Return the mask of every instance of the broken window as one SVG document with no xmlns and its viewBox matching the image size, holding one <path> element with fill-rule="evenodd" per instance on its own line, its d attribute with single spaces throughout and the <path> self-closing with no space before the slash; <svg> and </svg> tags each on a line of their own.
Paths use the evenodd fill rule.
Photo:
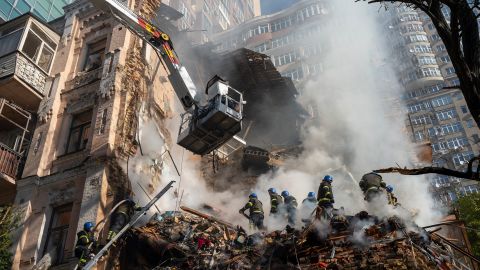
<svg viewBox="0 0 480 270">
<path fill-rule="evenodd" d="M 67 154 L 79 151 L 85 149 L 89 139 L 90 134 L 92 114 L 92 109 L 88 110 L 88 111 L 74 115 L 72 121 L 67 144 Z"/>
<path fill-rule="evenodd" d="M 43 255 L 50 254 L 54 260 L 52 264 L 57 265 L 64 262 L 65 259 L 70 256 L 66 256 L 66 243 L 69 227 L 71 216 L 72 204 L 65 205 L 54 208 L 51 217 Z"/>
<path fill-rule="evenodd" d="M 83 70 L 87 72 L 98 68 L 102 65 L 105 56 L 106 40 L 107 39 L 102 39 L 102 40 L 89 44 L 88 45 L 87 54 L 85 60 L 85 64 Z"/>
</svg>

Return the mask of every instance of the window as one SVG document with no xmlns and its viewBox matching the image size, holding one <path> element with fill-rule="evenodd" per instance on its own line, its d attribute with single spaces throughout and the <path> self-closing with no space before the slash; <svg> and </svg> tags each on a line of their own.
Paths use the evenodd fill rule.
<svg viewBox="0 0 480 270">
<path fill-rule="evenodd" d="M 453 161 L 456 166 L 460 166 L 463 165 L 468 164 L 469 160 L 473 158 L 474 156 L 473 152 L 469 151 L 470 152 L 458 153 L 453 155 Z"/>
<path fill-rule="evenodd" d="M 32 23 L 32 28 L 27 34 L 23 46 L 21 50 L 26 56 L 36 64 L 43 70 L 48 73 L 53 59 L 54 54 L 54 50 L 56 46 L 52 41 L 40 34 L 38 34 L 39 32 L 32 30 L 37 29 Z"/>
<path fill-rule="evenodd" d="M 432 148 L 434 152 L 438 152 L 444 150 L 448 149 L 447 148 L 447 144 L 444 142 L 440 142 L 432 144 Z"/>
<path fill-rule="evenodd" d="M 450 149 L 454 149 L 461 148 L 464 146 L 468 145 L 468 141 L 467 138 L 463 137 L 459 137 L 455 138 L 452 138 L 447 140 L 447 147 Z"/>
<path fill-rule="evenodd" d="M 440 40 L 440 39 L 439 35 L 435 34 L 434 33 L 431 37 L 432 41 L 435 41 Z"/>
<path fill-rule="evenodd" d="M 102 65 L 104 58 L 105 55 L 106 39 L 102 39 L 102 40 L 89 44 L 88 44 L 86 59 L 84 67 L 83 71 L 88 71 L 87 72 L 98 68 Z"/>
<path fill-rule="evenodd" d="M 478 190 L 478 185 L 471 185 L 463 187 L 463 194 L 466 195 L 480 192 Z"/>
<path fill-rule="evenodd" d="M 287 16 L 289 17 L 282 18 L 278 20 L 273 22 L 271 25 L 272 32 L 280 31 L 281 30 L 291 26 L 293 21 L 291 16 Z"/>
<path fill-rule="evenodd" d="M 419 103 L 417 104 L 409 105 L 407 109 L 408 111 L 408 112 L 412 113 L 417 112 L 423 110 L 424 110 L 424 106 L 423 103 Z"/>
<path fill-rule="evenodd" d="M 466 105 L 463 105 L 460 107 L 463 114 L 467 114 L 468 113 L 468 109 L 467 109 Z"/>
<path fill-rule="evenodd" d="M 434 28 L 434 26 L 431 22 L 429 25 L 428 23 L 428 28 L 429 30 L 433 30 Z"/>
<path fill-rule="evenodd" d="M 455 69 L 452 67 L 448 67 L 450 68 L 446 68 L 446 74 L 448 75 L 455 74 Z"/>
<path fill-rule="evenodd" d="M 442 45 L 438 45 L 437 44 L 436 49 L 438 52 L 445 51 L 446 49 L 445 45 L 441 44 Z"/>
<path fill-rule="evenodd" d="M 413 48 L 414 51 L 418 53 L 424 52 L 422 53 L 432 52 L 432 50 L 430 46 L 431 45 L 415 45 Z"/>
<path fill-rule="evenodd" d="M 294 51 L 293 51 L 286 54 L 276 57 L 275 58 L 275 63 L 274 61 L 275 66 L 280 66 L 294 62 L 297 58 L 297 53 Z"/>
<path fill-rule="evenodd" d="M 415 125 L 422 125 L 429 124 L 431 123 L 431 119 L 430 116 L 426 115 L 420 115 L 422 116 L 412 117 L 411 120 L 412 124 Z"/>
<path fill-rule="evenodd" d="M 449 56 L 447 55 L 448 56 L 444 56 L 440 57 L 440 59 L 443 63 L 447 63 L 451 62 L 451 60 Z"/>
<path fill-rule="evenodd" d="M 461 126 L 460 122 L 456 122 L 454 123 L 443 125 L 441 127 L 441 133 L 442 135 L 459 132 L 463 130 L 462 126 Z"/>
<path fill-rule="evenodd" d="M 479 135 L 478 134 L 474 134 L 473 133 L 472 138 L 474 142 L 475 143 L 479 143 L 480 141 Z"/>
<path fill-rule="evenodd" d="M 452 103 L 452 97 L 451 99 L 450 95 L 444 95 L 431 100 L 431 103 L 433 107 L 437 107 L 447 105 Z"/>
<path fill-rule="evenodd" d="M 92 115 L 92 109 L 88 110 L 88 111 L 74 115 L 71 124 L 67 145 L 67 154 L 79 151 L 85 149 L 88 142 L 90 136 L 90 132 Z"/>
<path fill-rule="evenodd" d="M 441 121 L 446 120 L 452 119 L 456 117 L 456 110 L 453 108 L 448 110 L 438 112 L 436 113 L 437 119 Z"/>
<path fill-rule="evenodd" d="M 57 265 L 64 262 L 66 258 L 65 253 L 66 243 L 69 227 L 71 216 L 72 204 L 66 205 L 54 208 L 51 217 L 47 235 L 46 242 L 43 253 L 44 256 L 48 252 L 54 251 L 56 256 L 52 256 L 56 259 L 52 264 Z"/>
<path fill-rule="evenodd" d="M 423 141 L 425 139 L 425 135 L 424 135 L 423 131 L 415 131 L 414 135 L 415 141 L 420 142 L 418 141 Z"/>
<path fill-rule="evenodd" d="M 261 53 L 266 51 L 267 49 L 267 45 L 268 44 L 265 43 L 261 44 L 255 47 L 254 50 L 255 51 Z"/>
<path fill-rule="evenodd" d="M 431 56 L 419 56 L 418 58 L 418 62 L 423 65 L 433 64 L 437 64 L 436 61 L 435 57 Z"/>
<path fill-rule="evenodd" d="M 428 67 L 430 68 L 422 68 L 421 70 L 423 77 L 440 77 L 441 75 L 440 70 L 437 68 L 432 68 Z"/>
<path fill-rule="evenodd" d="M 295 81 L 303 78 L 303 69 L 300 67 L 295 69 L 291 70 L 286 71 L 288 72 L 282 73 L 283 78 L 284 77 L 288 77 Z"/>
<path fill-rule="evenodd" d="M 466 126 L 469 128 L 473 128 L 474 126 L 474 120 L 472 119 L 468 119 L 466 122 Z"/>
</svg>

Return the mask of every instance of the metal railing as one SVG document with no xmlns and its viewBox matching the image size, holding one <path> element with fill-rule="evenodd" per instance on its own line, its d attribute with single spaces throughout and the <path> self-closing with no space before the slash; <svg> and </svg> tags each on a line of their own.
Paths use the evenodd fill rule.
<svg viewBox="0 0 480 270">
<path fill-rule="evenodd" d="M 17 176 L 21 161 L 21 155 L 16 152 L 7 146 L 1 143 L 0 144 L 0 172 L 9 176 L 13 178 L 16 178 Z"/>
</svg>

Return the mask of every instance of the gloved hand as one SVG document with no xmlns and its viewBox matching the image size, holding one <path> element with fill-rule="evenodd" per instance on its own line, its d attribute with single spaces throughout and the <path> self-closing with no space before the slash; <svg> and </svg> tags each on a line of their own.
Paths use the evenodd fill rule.
<svg viewBox="0 0 480 270">
<path fill-rule="evenodd" d="M 89 255 L 89 259 L 93 259 L 95 256 L 95 254 L 94 253 L 90 253 Z"/>
</svg>

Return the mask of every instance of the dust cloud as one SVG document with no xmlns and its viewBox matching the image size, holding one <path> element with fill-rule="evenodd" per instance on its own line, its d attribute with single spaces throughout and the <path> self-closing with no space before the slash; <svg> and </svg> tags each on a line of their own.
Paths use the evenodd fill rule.
<svg viewBox="0 0 480 270">
<path fill-rule="evenodd" d="M 327 45 L 322 48 L 324 71 L 308 80 L 298 99 L 303 105 L 313 107 L 316 112 L 314 117 L 306 122 L 301 131 L 304 151 L 298 159 L 288 161 L 286 165 L 274 173 L 262 175 L 255 186 L 238 190 L 239 185 L 233 185 L 236 189 L 218 193 L 211 190 L 202 178 L 199 158 L 175 144 L 176 138 L 171 143 L 167 143 L 156 123 L 146 117 L 140 117 L 140 139 L 144 156 L 138 154 L 129 161 L 129 175 L 139 204 L 144 204 L 149 200 L 137 182 L 153 195 L 171 180 L 175 180 L 175 192 L 169 192 L 157 204 L 161 211 L 178 209 L 179 204 L 198 207 L 206 202 L 222 210 L 222 218 L 236 224 L 247 226 L 247 221 L 237 211 L 247 202 L 248 193 L 256 192 L 263 204 L 266 215 L 265 222 L 270 228 L 280 228 L 286 224 L 284 220 L 275 220 L 267 215 L 270 207 L 267 189 L 274 186 L 278 191 L 288 190 L 300 204 L 310 190 L 316 192 L 323 176 L 328 173 L 334 177 L 333 186 L 336 208 L 345 207 L 346 214 L 354 214 L 362 210 L 381 216 L 396 214 L 410 218 L 410 211 L 396 210 L 384 204 L 366 205 L 357 182 L 362 175 L 375 169 L 393 166 L 411 166 L 412 149 L 404 130 L 404 114 L 394 108 L 403 108 L 400 99 L 402 88 L 394 74 L 382 28 L 382 23 L 378 21 L 378 7 L 348 0 L 325 1 L 328 11 L 322 24 L 321 36 L 313 42 Z M 405 210 L 416 209 L 414 220 L 420 225 L 432 224 L 440 218 L 441 214 L 428 192 L 429 182 L 424 176 L 383 175 L 386 182 L 394 186 L 394 192 Z M 178 130 L 179 117 L 168 120 L 168 129 L 174 138 Z M 182 176 L 178 176 L 171 160 L 165 153 L 167 149 L 171 151 L 174 161 Z M 227 182 L 232 179 L 223 179 Z"/>
</svg>

